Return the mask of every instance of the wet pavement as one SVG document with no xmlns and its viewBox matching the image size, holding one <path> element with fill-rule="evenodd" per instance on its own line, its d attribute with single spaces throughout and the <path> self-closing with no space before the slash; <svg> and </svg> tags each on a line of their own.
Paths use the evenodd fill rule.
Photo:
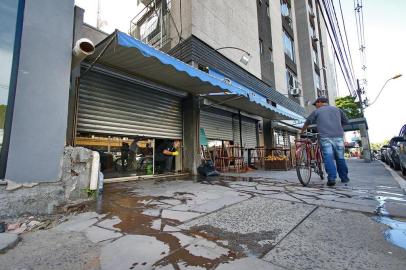
<svg viewBox="0 0 406 270">
<path fill-rule="evenodd" d="M 314 178 L 309 187 L 302 187 L 295 178 L 295 172 L 256 172 L 243 175 L 229 175 L 208 179 L 185 177 L 173 180 L 153 180 L 111 184 L 106 185 L 104 192 L 92 206 L 91 211 L 70 217 L 67 221 L 51 230 L 56 233 L 80 233 L 101 250 L 87 269 L 252 269 L 355 269 L 406 269 L 405 229 L 406 197 L 386 169 L 379 163 L 370 164 L 350 162 L 351 180 L 349 185 L 338 184 L 335 188 L 326 187 L 324 182 Z M 45 267 L 37 269 L 54 269 Z"/>
</svg>

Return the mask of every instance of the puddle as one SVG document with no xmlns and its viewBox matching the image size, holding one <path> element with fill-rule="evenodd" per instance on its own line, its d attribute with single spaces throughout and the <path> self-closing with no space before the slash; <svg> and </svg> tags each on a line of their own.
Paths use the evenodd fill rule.
<svg viewBox="0 0 406 270">
<path fill-rule="evenodd" d="M 112 227 L 117 228 L 123 233 L 133 235 L 142 235 L 154 237 L 158 241 L 169 247 L 169 251 L 163 259 L 156 262 L 153 267 L 171 265 L 175 269 L 183 269 L 183 267 L 200 267 L 204 269 L 211 269 L 221 263 L 231 261 L 242 256 L 230 250 L 227 254 L 220 254 L 215 258 L 206 257 L 200 254 L 196 253 L 196 250 L 204 250 L 206 247 L 191 246 L 195 243 L 185 244 L 180 238 L 203 239 L 203 236 L 196 236 L 188 232 L 184 232 L 176 233 L 168 231 L 164 231 L 165 226 L 173 228 L 181 224 L 179 221 L 170 219 L 161 218 L 162 211 L 167 208 L 174 206 L 164 202 L 175 201 L 185 204 L 197 196 L 190 192 L 176 192 L 171 196 L 142 196 L 133 191 L 137 183 L 119 183 L 112 185 L 106 185 L 104 192 L 98 199 L 94 206 L 96 210 L 99 214 L 106 214 L 110 217 L 116 216 L 122 221 Z M 142 262 L 134 262 L 134 265 L 142 264 Z M 215 244 L 212 239 L 206 239 Z"/>
<path fill-rule="evenodd" d="M 395 245 L 400 247 L 404 249 L 406 249 L 406 222 L 402 222 L 397 220 L 392 219 L 388 217 L 376 217 L 375 220 L 379 223 L 381 223 L 386 225 L 390 227 L 384 234 L 385 239 Z"/>
<path fill-rule="evenodd" d="M 390 200 L 399 201 L 406 201 L 406 200 L 398 197 L 388 196 L 376 196 L 375 198 L 379 204 L 376 210 L 378 216 L 373 219 L 379 223 L 384 224 L 390 227 L 384 234 L 384 238 L 391 243 L 404 249 L 406 249 L 406 222 L 402 222 L 389 217 L 389 213 L 386 211 L 385 206 L 386 201 Z M 394 195 L 394 193 L 387 192 L 384 194 L 389 194 Z"/>
<path fill-rule="evenodd" d="M 384 191 L 379 191 L 378 189 L 377 193 L 380 194 L 384 194 L 396 196 L 401 197 L 405 196 L 403 194 L 390 192 Z"/>
</svg>

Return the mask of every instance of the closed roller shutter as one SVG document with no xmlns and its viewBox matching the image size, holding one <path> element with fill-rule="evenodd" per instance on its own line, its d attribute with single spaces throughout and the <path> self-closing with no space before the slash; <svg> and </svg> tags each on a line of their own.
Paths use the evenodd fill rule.
<svg viewBox="0 0 406 270">
<path fill-rule="evenodd" d="M 80 84 L 78 117 L 77 128 L 78 132 L 130 136 L 142 136 L 156 138 L 162 138 L 181 139 L 183 126 L 182 120 L 181 99 L 177 97 L 143 86 L 107 75 L 95 72 L 88 72 L 81 80 Z"/>
<path fill-rule="evenodd" d="M 257 122 L 256 120 L 249 118 L 243 117 L 242 120 L 242 127 L 243 133 L 242 131 L 243 142 L 243 146 L 247 148 L 254 148 L 258 146 Z"/>
<path fill-rule="evenodd" d="M 246 148 L 254 148 L 258 146 L 257 139 L 257 121 L 253 119 L 243 116 L 242 117 L 242 146 Z M 238 115 L 234 115 L 233 121 L 234 135 L 234 142 L 239 145 L 240 145 L 240 135 L 239 120 Z"/>
<path fill-rule="evenodd" d="M 200 115 L 200 127 L 205 129 L 206 136 L 208 139 L 223 140 L 233 141 L 233 127 L 232 114 L 227 112 L 216 113 L 207 111 L 201 110 Z"/>
</svg>

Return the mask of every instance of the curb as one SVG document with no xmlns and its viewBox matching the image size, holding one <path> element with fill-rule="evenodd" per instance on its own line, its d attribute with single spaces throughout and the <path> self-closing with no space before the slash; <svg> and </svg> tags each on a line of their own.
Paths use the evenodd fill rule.
<svg viewBox="0 0 406 270">
<path fill-rule="evenodd" d="M 0 254 L 4 254 L 5 253 L 10 249 L 14 248 L 19 242 L 21 239 L 18 235 L 10 233 L 1 233 L 0 236 Z"/>
<path fill-rule="evenodd" d="M 384 166 L 391 174 L 393 178 L 397 181 L 399 185 L 402 190 L 403 194 L 406 194 L 406 180 L 401 177 L 397 172 L 393 170 L 387 165 L 381 161 L 380 161 Z"/>
</svg>

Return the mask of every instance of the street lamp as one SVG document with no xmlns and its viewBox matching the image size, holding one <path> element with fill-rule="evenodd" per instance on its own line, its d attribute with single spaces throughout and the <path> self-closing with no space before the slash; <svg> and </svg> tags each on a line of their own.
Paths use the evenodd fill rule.
<svg viewBox="0 0 406 270">
<path fill-rule="evenodd" d="M 244 52 L 244 53 L 241 57 L 240 62 L 245 65 L 247 65 L 251 58 L 251 54 L 248 52 L 240 48 L 236 47 L 226 46 L 228 47 L 222 47 L 214 50 L 217 51 L 224 49 L 233 49 L 238 50 Z"/>
<path fill-rule="evenodd" d="M 386 80 L 386 81 L 380 91 L 377 96 L 372 103 L 367 104 L 367 106 L 370 106 L 374 104 L 377 100 L 385 87 L 390 80 L 398 79 L 398 78 L 402 76 L 402 74 L 398 74 L 394 76 Z"/>
</svg>

